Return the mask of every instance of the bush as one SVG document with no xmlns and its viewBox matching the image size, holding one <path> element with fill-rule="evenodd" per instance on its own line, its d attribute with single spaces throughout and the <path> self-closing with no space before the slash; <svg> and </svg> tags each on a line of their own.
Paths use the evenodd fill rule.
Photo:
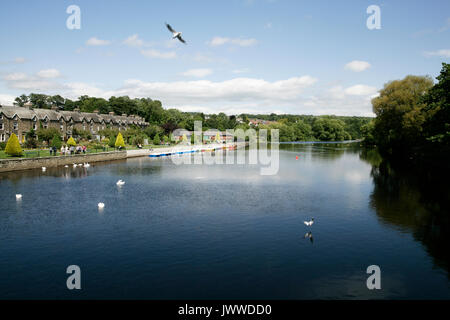
<svg viewBox="0 0 450 320">
<path fill-rule="evenodd" d="M 38 147 L 38 143 L 37 139 L 33 137 L 30 137 L 26 139 L 24 146 L 27 148 L 36 148 Z"/>
<path fill-rule="evenodd" d="M 48 129 L 41 128 L 36 131 L 39 141 L 43 141 L 50 142 L 50 141 L 56 134 L 60 134 L 60 131 L 57 129 L 52 127 L 50 128 L 46 128 Z"/>
<path fill-rule="evenodd" d="M 0 150 L 4 150 L 6 147 L 6 142 L 0 142 Z"/>
<path fill-rule="evenodd" d="M 67 142 L 68 147 L 69 146 L 74 146 L 75 148 L 76 144 L 76 143 L 74 139 L 72 138 L 74 137 L 70 137 Z"/>
<path fill-rule="evenodd" d="M 51 142 L 50 146 L 56 148 L 56 149 L 60 149 L 62 145 L 62 141 L 60 135 L 58 134 L 54 136 Z"/>
<path fill-rule="evenodd" d="M 116 137 L 113 135 L 111 135 L 108 142 L 108 146 L 114 148 L 115 146 Z"/>
<path fill-rule="evenodd" d="M 22 151 L 19 141 L 16 135 L 13 133 L 8 140 L 5 149 L 5 153 L 12 156 L 21 156 L 23 152 Z"/>
<path fill-rule="evenodd" d="M 125 148 L 125 145 L 123 137 L 121 133 L 119 132 L 116 139 L 115 143 L 115 147 L 118 148 Z"/>
<path fill-rule="evenodd" d="M 161 141 L 159 135 L 160 134 L 156 134 L 154 138 L 153 139 L 153 144 L 158 145 L 162 142 Z"/>
</svg>

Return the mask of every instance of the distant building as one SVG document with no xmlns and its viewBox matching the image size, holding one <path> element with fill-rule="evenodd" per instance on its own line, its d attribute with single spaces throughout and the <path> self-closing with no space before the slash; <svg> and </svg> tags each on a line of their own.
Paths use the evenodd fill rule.
<svg viewBox="0 0 450 320">
<path fill-rule="evenodd" d="M 133 125 L 140 127 L 145 127 L 149 125 L 143 118 L 134 115 L 128 116 L 125 114 L 118 116 L 111 112 L 108 114 L 90 113 L 80 112 L 79 108 L 72 111 L 62 111 L 55 107 L 51 109 L 36 109 L 27 103 L 24 107 L 8 106 L 0 106 L 0 142 L 7 141 L 12 132 L 16 134 L 20 142 L 25 142 L 26 133 L 32 129 L 37 130 L 40 128 L 48 128 L 52 127 L 60 130 L 62 138 L 67 138 L 71 136 L 74 129 L 88 131 L 94 136 L 99 137 L 98 131 L 108 128 L 122 130 L 126 130 Z"/>
<path fill-rule="evenodd" d="M 256 127 L 262 124 L 263 125 L 267 125 L 274 124 L 278 123 L 276 121 L 272 121 L 259 119 L 249 119 L 249 125 L 252 125 Z"/>
</svg>

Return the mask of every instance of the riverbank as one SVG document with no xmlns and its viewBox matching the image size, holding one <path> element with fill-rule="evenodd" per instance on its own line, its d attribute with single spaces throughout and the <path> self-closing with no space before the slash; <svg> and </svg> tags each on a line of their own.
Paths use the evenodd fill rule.
<svg viewBox="0 0 450 320">
<path fill-rule="evenodd" d="M 246 143 L 233 143 L 231 144 L 213 144 L 193 146 L 178 146 L 149 149 L 142 149 L 118 151 L 84 154 L 65 156 L 56 156 L 29 158 L 16 158 L 0 159 L 0 172 L 16 171 L 21 170 L 35 169 L 43 167 L 54 167 L 67 165 L 71 165 L 74 163 L 90 163 L 125 159 L 129 158 L 149 156 L 158 156 L 162 154 L 183 153 L 194 150 L 199 151 L 205 151 L 221 149 L 225 147 L 241 148 L 246 146 Z"/>
<path fill-rule="evenodd" d="M 44 167 L 54 167 L 67 165 L 71 165 L 74 163 L 91 163 L 105 161 L 118 160 L 127 158 L 127 151 L 115 151 L 111 152 L 107 152 L 84 154 L 65 156 L 55 156 L 34 158 L 6 159 L 0 159 L 0 172 L 4 172 L 13 171 L 33 169 Z"/>
</svg>

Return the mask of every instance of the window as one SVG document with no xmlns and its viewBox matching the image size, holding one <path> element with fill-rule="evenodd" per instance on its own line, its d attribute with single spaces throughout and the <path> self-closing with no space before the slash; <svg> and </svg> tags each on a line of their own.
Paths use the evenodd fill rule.
<svg viewBox="0 0 450 320">
<path fill-rule="evenodd" d="M 33 124 L 33 130 L 37 130 L 37 124 L 35 121 Z"/>
<path fill-rule="evenodd" d="M 6 139 L 6 138 L 5 134 L 0 134 L 0 142 L 4 142 Z"/>
<path fill-rule="evenodd" d="M 3 123 L 0 123 L 0 130 L 3 130 L 4 128 L 4 127 Z"/>
<path fill-rule="evenodd" d="M 3 114 L 0 113 L 0 119 L 3 119 Z"/>
<path fill-rule="evenodd" d="M 13 127 L 14 130 L 17 130 L 18 128 L 18 122 L 14 122 Z"/>
<path fill-rule="evenodd" d="M 60 126 L 60 130 L 63 131 L 64 130 L 64 126 L 62 123 Z"/>
</svg>

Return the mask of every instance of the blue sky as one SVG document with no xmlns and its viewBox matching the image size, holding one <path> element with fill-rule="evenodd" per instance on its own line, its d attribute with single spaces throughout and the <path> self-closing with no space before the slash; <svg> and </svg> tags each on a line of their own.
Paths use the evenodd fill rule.
<svg viewBox="0 0 450 320">
<path fill-rule="evenodd" d="M 259 113 L 272 113 L 359 115 L 372 115 L 370 100 L 387 81 L 402 78 L 409 74 L 437 76 L 443 63 L 450 61 L 450 2 L 442 0 L 428 1 L 350 1 L 251 0 L 133 1 L 61 1 L 24 1 L 19 0 L 0 3 L 0 38 L 2 45 L 0 52 L 0 104 L 11 104 L 15 96 L 32 92 L 63 95 L 72 99 L 84 94 L 108 98 L 112 95 L 128 95 L 132 97 L 148 97 L 161 100 L 166 108 L 175 107 L 185 111 L 222 112 L 233 114 L 244 112 Z M 69 30 L 66 26 L 67 15 L 66 10 L 69 5 L 78 5 L 81 11 L 81 30 Z M 381 30 L 369 30 L 365 24 L 369 14 L 365 12 L 369 5 L 378 5 L 381 10 Z M 178 31 L 182 31 L 187 45 L 172 39 L 164 24 L 167 20 Z"/>
</svg>

